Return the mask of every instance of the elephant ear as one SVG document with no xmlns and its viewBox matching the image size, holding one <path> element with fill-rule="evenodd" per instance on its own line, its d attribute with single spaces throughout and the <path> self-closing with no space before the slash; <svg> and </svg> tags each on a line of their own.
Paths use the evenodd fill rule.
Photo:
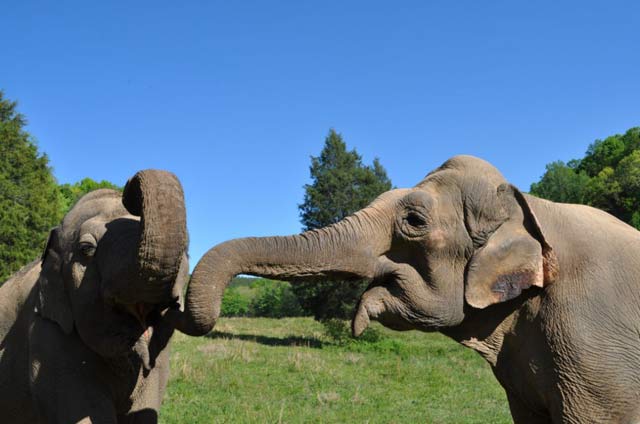
<svg viewBox="0 0 640 424">
<path fill-rule="evenodd" d="M 65 288 L 62 276 L 62 258 L 59 252 L 60 247 L 59 238 L 59 228 L 54 228 L 50 233 L 47 244 L 42 256 L 42 269 L 37 283 L 39 288 L 38 311 L 40 315 L 59 324 L 65 334 L 70 334 L 73 329 L 73 317 L 69 298 Z"/>
<path fill-rule="evenodd" d="M 497 197 L 506 219 L 491 235 L 484 246 L 477 250 L 471 259 L 467 270 L 465 294 L 466 303 L 475 308 L 484 308 L 490 305 L 515 298 L 524 290 L 532 286 L 543 287 L 553 282 L 557 275 L 557 259 L 552 248 L 547 242 L 537 219 L 522 193 L 512 185 L 504 184 L 498 188 Z"/>
</svg>

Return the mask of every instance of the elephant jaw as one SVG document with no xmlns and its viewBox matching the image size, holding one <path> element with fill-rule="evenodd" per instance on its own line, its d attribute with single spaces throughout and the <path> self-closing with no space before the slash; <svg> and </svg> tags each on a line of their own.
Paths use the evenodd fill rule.
<svg viewBox="0 0 640 424">
<path fill-rule="evenodd" d="M 406 264 L 398 264 L 383 256 L 378 259 L 374 280 L 361 297 L 354 317 L 352 321 L 352 333 L 354 337 L 359 337 L 369 325 L 371 320 L 375 320 L 387 327 L 398 331 L 409 330 L 416 328 L 408 318 L 412 316 L 409 306 L 405 304 L 397 294 L 404 292 L 407 285 L 423 285 L 424 281 L 413 267 Z"/>
</svg>

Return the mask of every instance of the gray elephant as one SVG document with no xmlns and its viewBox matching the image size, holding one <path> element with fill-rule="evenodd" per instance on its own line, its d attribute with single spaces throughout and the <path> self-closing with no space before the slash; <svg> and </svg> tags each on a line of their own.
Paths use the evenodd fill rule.
<svg viewBox="0 0 640 424">
<path fill-rule="evenodd" d="M 60 226 L 52 230 L 42 258 L 29 264 L 4 283 L 0 289 L 0 414 L 4 423 L 70 423 L 78 421 L 100 423 L 155 423 L 169 373 L 169 342 L 175 327 L 164 316 L 167 309 L 174 307 L 188 276 L 186 215 L 181 185 L 174 175 L 163 171 L 148 170 L 139 172 L 127 184 L 122 195 L 118 191 L 103 189 L 86 194 L 64 218 Z"/>
<path fill-rule="evenodd" d="M 335 225 L 293 236 L 235 239 L 212 248 L 198 263 L 188 288 L 185 312 L 171 311 L 172 317 L 186 333 L 197 335 L 210 331 L 219 315 L 221 295 L 232 276 L 242 273 L 293 281 L 312 279 L 371 279 L 371 284 L 362 296 L 352 323 L 354 335 L 361 334 L 372 318 L 396 330 L 439 331 L 482 354 L 506 392 L 515 423 L 593 423 L 633 421 L 638 415 L 640 388 L 640 233 L 607 213 L 587 206 L 554 203 L 523 194 L 508 183 L 491 164 L 471 156 L 457 156 L 447 161 L 413 188 L 388 191 L 368 206 Z"/>
</svg>

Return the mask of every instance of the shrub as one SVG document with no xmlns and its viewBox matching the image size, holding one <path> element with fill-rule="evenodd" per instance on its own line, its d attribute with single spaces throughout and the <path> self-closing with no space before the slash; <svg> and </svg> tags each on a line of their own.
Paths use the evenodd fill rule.
<svg viewBox="0 0 640 424">
<path fill-rule="evenodd" d="M 339 345 L 344 345 L 354 340 L 358 340 L 353 338 L 351 334 L 350 329 L 347 322 L 339 319 L 327 319 L 321 321 L 324 331 L 326 337 L 333 343 Z"/>
<path fill-rule="evenodd" d="M 305 315 L 296 297 L 292 291 L 289 283 L 278 281 L 263 279 L 259 279 L 251 284 L 251 289 L 255 291 L 255 295 L 251 301 L 249 308 L 251 316 L 276 318 L 302 316 Z"/>
<path fill-rule="evenodd" d="M 336 344 L 341 345 L 352 343 L 376 343 L 385 339 L 385 336 L 378 328 L 368 327 L 357 339 L 352 336 L 350 325 L 348 321 L 337 319 L 328 319 L 322 321 L 325 334 L 329 340 Z"/>
<path fill-rule="evenodd" d="M 244 296 L 235 288 L 228 288 L 225 292 L 223 298 L 221 308 L 221 316 L 234 317 L 247 316 L 249 313 L 250 300 Z"/>
</svg>

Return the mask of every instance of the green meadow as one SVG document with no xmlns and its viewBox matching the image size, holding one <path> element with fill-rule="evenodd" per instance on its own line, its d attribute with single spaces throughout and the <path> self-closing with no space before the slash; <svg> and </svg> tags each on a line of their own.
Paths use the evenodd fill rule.
<svg viewBox="0 0 640 424">
<path fill-rule="evenodd" d="M 339 330 L 332 332 L 310 318 L 221 318 L 213 333 L 201 338 L 191 338 L 178 333 L 174 336 L 170 381 L 160 415 L 161 423 L 440 423 L 511 423 L 505 394 L 493 376 L 489 367 L 479 355 L 441 335 L 416 332 L 393 332 L 375 323 L 365 340 L 356 342 L 340 335 Z"/>
</svg>

